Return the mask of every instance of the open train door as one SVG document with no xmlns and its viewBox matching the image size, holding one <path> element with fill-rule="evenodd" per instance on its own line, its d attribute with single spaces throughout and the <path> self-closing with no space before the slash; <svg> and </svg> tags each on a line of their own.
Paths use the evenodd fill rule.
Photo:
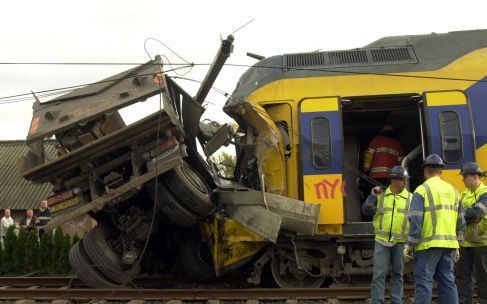
<svg viewBox="0 0 487 304">
<path fill-rule="evenodd" d="M 343 156 L 343 139 L 341 109 L 341 101 L 339 97 L 326 97 L 322 98 L 311 98 L 303 99 L 299 104 L 301 168 L 303 201 L 311 203 L 320 203 L 321 207 L 317 234 L 341 234 L 344 221 L 344 208 L 343 191 L 344 187 L 342 162 Z"/>
<path fill-rule="evenodd" d="M 461 176 L 459 174 L 462 164 L 471 161 L 475 161 L 475 141 L 473 123 L 469 103 L 465 94 L 461 91 L 437 91 L 423 93 L 423 98 L 425 102 L 424 112 L 425 116 L 423 123 L 425 124 L 426 134 L 423 134 L 423 139 L 427 139 L 427 154 L 435 153 L 441 156 L 445 162 L 445 166 L 443 174 L 443 178 L 454 185 L 460 192 L 464 187 Z"/>
</svg>

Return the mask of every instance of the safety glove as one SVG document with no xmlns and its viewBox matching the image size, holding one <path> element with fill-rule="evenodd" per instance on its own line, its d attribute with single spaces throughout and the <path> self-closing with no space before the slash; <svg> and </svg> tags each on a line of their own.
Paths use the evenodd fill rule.
<svg viewBox="0 0 487 304">
<path fill-rule="evenodd" d="M 458 262 L 460 258 L 460 252 L 458 247 L 455 251 L 454 259 L 453 257 L 454 262 Z"/>
<path fill-rule="evenodd" d="M 406 244 L 404 248 L 403 255 L 406 263 L 412 260 L 413 258 L 413 247 L 407 245 Z"/>
</svg>

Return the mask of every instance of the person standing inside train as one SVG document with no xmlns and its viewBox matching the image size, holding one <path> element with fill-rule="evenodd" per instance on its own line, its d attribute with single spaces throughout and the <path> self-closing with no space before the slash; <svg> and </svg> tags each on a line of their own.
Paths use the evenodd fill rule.
<svg viewBox="0 0 487 304">
<path fill-rule="evenodd" d="M 389 185 L 389 175 L 392 168 L 397 165 L 401 165 L 402 160 L 405 156 L 405 152 L 400 142 L 396 139 L 396 135 L 394 129 L 391 125 L 384 125 L 377 136 L 374 137 L 365 151 L 363 164 L 362 168 L 363 172 L 380 184 L 385 185 Z"/>
</svg>

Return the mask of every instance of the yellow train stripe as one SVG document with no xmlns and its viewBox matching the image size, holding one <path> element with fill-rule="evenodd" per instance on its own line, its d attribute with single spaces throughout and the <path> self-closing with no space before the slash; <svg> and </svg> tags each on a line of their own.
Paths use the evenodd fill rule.
<svg viewBox="0 0 487 304">
<path fill-rule="evenodd" d="M 441 106 L 462 105 L 466 105 L 466 97 L 463 92 L 457 91 L 451 91 L 447 92 L 429 92 L 426 94 L 427 106 Z"/>
<path fill-rule="evenodd" d="M 302 101 L 300 111 L 303 112 L 321 112 L 334 111 L 338 111 L 338 98 L 334 97 L 332 98 L 320 98 L 306 99 Z"/>
<path fill-rule="evenodd" d="M 470 81 L 424 78 L 410 78 L 365 74 L 358 75 L 294 78 L 276 80 L 258 89 L 248 96 L 247 100 L 251 103 L 285 100 L 291 100 L 300 101 L 303 97 L 334 96 L 366 96 L 416 93 L 421 94 L 426 91 L 464 90 L 474 84 Z M 479 63 L 487 61 L 487 47 L 472 52 L 454 61 L 448 65 L 438 70 L 421 72 L 397 73 L 401 75 L 453 78 L 466 79 L 482 79 L 486 73 Z M 470 68 L 476 66 L 480 68 Z"/>
</svg>

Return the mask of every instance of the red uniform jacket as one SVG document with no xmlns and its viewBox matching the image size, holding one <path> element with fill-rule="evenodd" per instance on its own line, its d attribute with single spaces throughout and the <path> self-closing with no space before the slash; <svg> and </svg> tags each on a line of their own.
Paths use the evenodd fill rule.
<svg viewBox="0 0 487 304">
<path fill-rule="evenodd" d="M 365 152 L 363 168 L 364 173 L 369 173 L 370 178 L 388 178 L 393 166 L 400 165 L 405 154 L 405 153 L 399 141 L 389 137 L 379 135 L 374 138 Z"/>
</svg>

